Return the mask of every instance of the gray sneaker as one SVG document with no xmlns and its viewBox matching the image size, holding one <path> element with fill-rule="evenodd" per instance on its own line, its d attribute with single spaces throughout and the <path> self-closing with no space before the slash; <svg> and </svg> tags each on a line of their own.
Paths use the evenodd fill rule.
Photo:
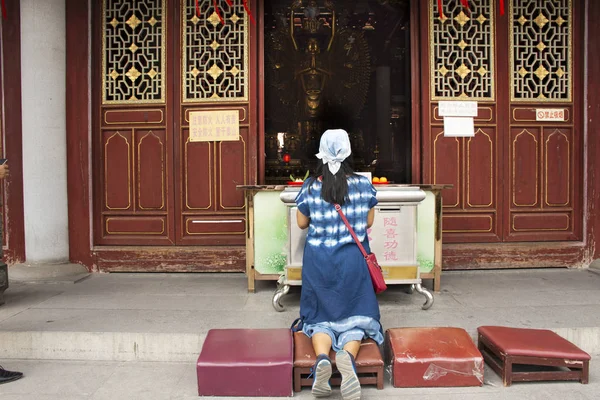
<svg viewBox="0 0 600 400">
<path fill-rule="evenodd" d="M 332 367 L 331 362 L 328 357 L 324 356 L 319 356 L 313 368 L 314 379 L 312 387 L 312 395 L 315 397 L 327 397 L 331 395 L 332 389 L 329 382 L 332 374 Z"/>
<path fill-rule="evenodd" d="M 345 350 L 341 350 L 336 353 L 336 366 L 342 376 L 341 389 L 342 398 L 345 400 L 357 400 L 361 398 L 361 387 L 355 368 L 352 355 Z"/>
</svg>

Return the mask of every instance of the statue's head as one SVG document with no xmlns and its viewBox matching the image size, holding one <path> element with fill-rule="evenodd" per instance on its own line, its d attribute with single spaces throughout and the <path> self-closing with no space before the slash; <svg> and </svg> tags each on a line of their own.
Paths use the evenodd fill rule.
<svg viewBox="0 0 600 400">
<path fill-rule="evenodd" d="M 320 51 L 320 47 L 317 39 L 315 38 L 310 38 L 307 43 L 306 52 L 312 55 L 313 54 L 318 54 Z"/>
</svg>

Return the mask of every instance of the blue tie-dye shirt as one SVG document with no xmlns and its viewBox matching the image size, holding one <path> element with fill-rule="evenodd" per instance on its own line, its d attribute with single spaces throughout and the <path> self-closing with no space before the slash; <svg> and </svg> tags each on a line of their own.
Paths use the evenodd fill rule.
<svg viewBox="0 0 600 400">
<path fill-rule="evenodd" d="M 321 198 L 322 182 L 316 179 L 308 179 L 304 184 L 295 200 L 299 210 L 306 216 L 310 218 L 310 223 L 307 235 L 307 244 L 316 247 L 324 246 L 330 248 L 354 242 L 354 240 L 340 217 L 333 204 L 327 202 Z M 377 204 L 376 191 L 368 178 L 358 175 L 352 175 L 347 178 L 348 184 L 348 201 L 342 206 L 342 210 L 361 242 L 365 240 L 367 232 L 367 213 Z"/>
</svg>

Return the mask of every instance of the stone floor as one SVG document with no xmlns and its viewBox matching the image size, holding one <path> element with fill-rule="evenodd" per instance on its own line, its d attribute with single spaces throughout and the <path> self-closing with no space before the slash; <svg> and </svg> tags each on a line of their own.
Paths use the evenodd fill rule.
<svg viewBox="0 0 600 400">
<path fill-rule="evenodd" d="M 27 375 L 20 380 L 0 386 L 0 399 L 6 400 L 183 400 L 198 399 L 194 363 L 120 362 L 91 361 L 7 360 L 3 366 L 22 371 Z M 486 368 L 483 387 L 451 388 L 418 388 L 394 389 L 387 378 L 384 390 L 377 390 L 373 387 L 363 387 L 363 399 L 450 400 L 486 400 L 490 399 L 525 400 L 544 400 L 548 399 L 567 400 L 591 400 L 599 398 L 600 388 L 600 364 L 592 363 L 590 384 L 584 385 L 573 382 L 549 383 L 516 383 L 509 387 L 503 387 L 501 381 L 495 373 Z M 305 388 L 302 392 L 294 394 L 293 398 L 306 399 L 313 398 L 309 389 Z M 335 387 L 333 394 L 330 398 L 335 400 L 342 399 Z"/>
<path fill-rule="evenodd" d="M 95 274 L 76 283 L 20 283 L 12 281 L 5 295 L 6 304 L 0 307 L 0 362 L 5 368 L 23 371 L 27 375 L 21 380 L 0 386 L 0 398 L 5 399 L 189 399 L 197 397 L 194 364 L 208 330 L 215 328 L 264 328 L 289 326 L 299 312 L 299 288 L 294 288 L 282 301 L 286 307 L 285 312 L 276 312 L 271 305 L 274 282 L 258 282 L 257 293 L 247 293 L 244 274 Z M 600 399 L 600 370 L 594 361 L 600 353 L 600 275 L 590 270 L 547 269 L 543 270 L 444 272 L 441 293 L 435 294 L 435 305 L 426 311 L 420 308 L 425 298 L 416 293 L 409 294 L 401 287 L 392 287 L 379 297 L 384 328 L 411 326 L 455 326 L 465 328 L 473 337 L 477 326 L 489 324 L 551 329 L 568 338 L 592 355 L 590 384 L 554 383 L 517 384 L 505 389 L 496 374 L 487 368 L 483 387 L 431 389 L 393 389 L 388 379 L 383 391 L 365 387 L 364 398 L 451 399 Z M 311 398 L 310 391 L 306 389 L 294 397 Z"/>
</svg>

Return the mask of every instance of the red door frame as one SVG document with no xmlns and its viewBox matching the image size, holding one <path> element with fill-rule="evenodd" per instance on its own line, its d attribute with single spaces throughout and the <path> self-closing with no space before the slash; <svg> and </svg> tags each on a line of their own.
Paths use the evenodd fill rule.
<svg viewBox="0 0 600 400">
<path fill-rule="evenodd" d="M 5 254 L 6 263 L 19 263 L 25 261 L 24 205 L 23 200 L 23 185 L 22 128 L 21 89 L 20 0 L 5 0 L 7 15 L 1 24 L 2 50 L 1 76 L 2 82 L 2 90 L 0 94 L 2 98 L 4 124 L 2 128 L 4 143 L 4 156 L 9 159 L 10 175 L 5 181 L 6 194 L 4 208 L 6 219 L 7 250 Z"/>
<path fill-rule="evenodd" d="M 422 33 L 420 19 L 420 7 L 426 7 L 423 1 L 417 0 L 411 0 L 410 5 L 410 45 L 411 67 L 411 114 L 412 136 L 412 183 L 422 183 L 422 142 L 421 138 L 423 129 L 421 125 L 421 94 L 422 96 L 421 87 L 422 83 L 421 76 L 421 72 L 422 64 L 420 55 L 421 53 L 421 37 Z"/>
<path fill-rule="evenodd" d="M 539 243 L 519 244 L 471 245 L 447 245 L 444 251 L 444 265 L 468 268 L 494 268 L 501 264 L 522 266 L 576 266 L 587 265 L 600 256 L 600 165 L 600 134 L 600 90 L 594 90 L 600 86 L 600 54 L 591 50 L 600 47 L 600 25 L 594 21 L 600 16 L 600 1 L 586 0 L 585 69 L 587 92 L 584 107 L 587 113 L 584 123 L 584 240 L 580 242 L 549 244 Z M 89 50 L 89 29 L 88 24 L 90 13 L 88 2 L 79 0 L 66 0 L 67 46 L 67 114 L 69 227 L 70 261 L 81 263 L 93 269 L 91 233 L 91 212 L 90 205 L 91 194 L 90 106 L 90 89 L 89 74 L 91 60 Z M 413 180 L 418 183 L 422 177 L 421 173 L 422 149 L 419 141 L 422 130 L 419 123 L 421 102 L 413 103 L 413 118 L 413 140 L 413 170 Z M 254 76 L 259 85 L 259 96 L 253 100 L 258 104 L 258 128 L 264 127 L 263 88 L 263 71 L 262 63 Z M 261 137 L 257 159 L 260 182 L 264 171 L 262 150 L 264 145 Z M 411 22 L 417 21 L 418 9 L 411 10 Z M 413 70 L 420 70 L 422 60 L 413 63 Z M 420 38 L 414 38 L 411 43 L 418 49 Z M 423 6 L 424 2 L 413 0 L 411 4 Z M 262 10 L 262 2 L 256 8 L 260 17 Z M 262 45 L 259 54 L 259 62 L 263 59 Z M 8 4 L 18 3 L 18 0 L 7 0 Z M 419 83 L 413 81 L 413 90 Z M 522 252 L 527 252 L 528 257 L 523 257 Z"/>
<path fill-rule="evenodd" d="M 89 42 L 90 38 L 88 22 L 91 12 L 88 1 L 74 0 L 66 0 L 66 73 L 67 77 L 66 98 L 67 171 L 68 195 L 69 245 L 69 257 L 71 262 L 83 264 L 91 270 L 93 265 L 92 258 L 92 227 L 91 220 L 92 216 L 91 203 L 92 190 L 91 165 L 91 117 L 90 113 L 91 89 L 91 82 L 89 77 L 91 69 L 90 49 Z"/>
<path fill-rule="evenodd" d="M 584 80 L 584 89 L 587 88 L 587 98 L 584 102 L 584 148 L 583 152 L 585 170 L 584 175 L 584 254 L 586 263 L 600 258 L 600 156 L 600 134 L 600 74 L 600 54 L 597 50 L 600 46 L 600 25 L 597 21 L 600 17 L 600 1 L 586 0 L 584 14 L 587 18 L 585 23 L 586 27 L 584 50 L 585 65 Z"/>
</svg>

